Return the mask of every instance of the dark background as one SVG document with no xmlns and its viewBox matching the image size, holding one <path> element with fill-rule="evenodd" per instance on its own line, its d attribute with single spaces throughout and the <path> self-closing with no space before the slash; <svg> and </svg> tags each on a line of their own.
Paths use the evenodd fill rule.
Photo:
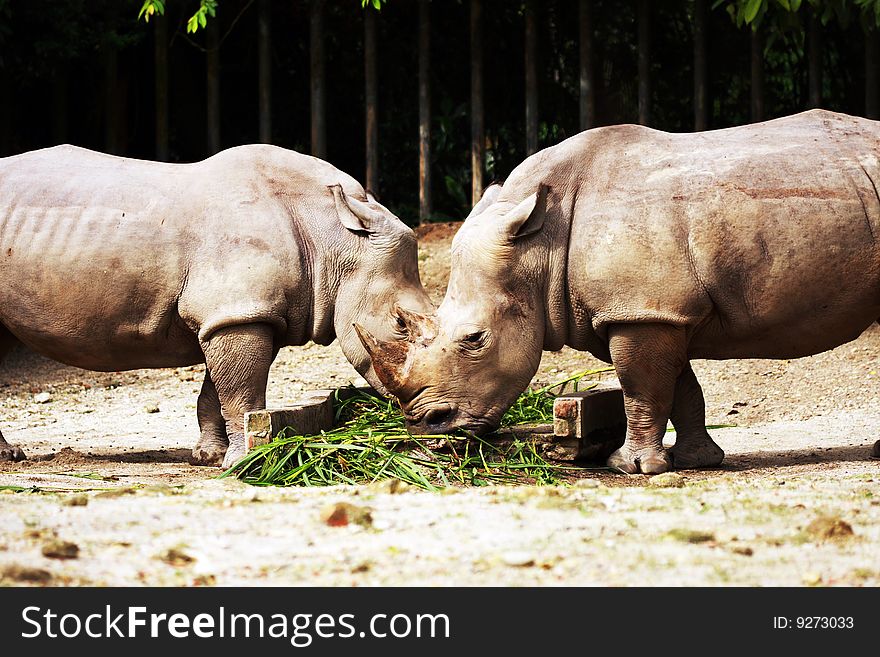
<svg viewBox="0 0 880 657">
<path fill-rule="evenodd" d="M 137 21 L 142 0 L 0 0 L 0 156 L 65 142 L 133 157 L 155 159 L 154 22 Z M 417 52 L 418 3 L 414 0 L 388 0 L 378 15 L 379 198 L 409 224 L 417 222 L 419 198 Z M 462 219 L 470 206 L 470 88 L 469 1 L 432 0 L 431 37 L 433 220 Z M 525 156 L 524 1 L 483 0 L 486 154 L 485 182 L 504 178 Z M 360 0 L 326 0 L 325 20 L 327 160 L 363 182 L 365 165 L 363 15 Z M 579 131 L 578 0 L 549 0 L 536 3 L 538 34 L 539 144 L 547 147 Z M 271 1 L 272 143 L 305 152 L 310 151 L 309 0 Z M 169 160 L 187 162 L 210 155 L 206 133 L 206 30 L 186 34 L 186 20 L 199 7 L 196 0 L 167 0 L 169 55 Z M 693 0 L 664 0 L 650 3 L 651 126 L 665 131 L 693 130 Z M 220 0 L 216 19 L 220 36 L 220 134 L 222 148 L 258 141 L 257 38 L 258 1 Z M 638 121 L 637 8 L 635 0 L 592 1 L 596 125 Z M 750 26 L 737 27 L 725 8 L 707 6 L 707 127 L 718 128 L 750 122 Z M 835 18 L 822 25 L 822 107 L 854 114 L 866 115 L 866 36 L 877 38 L 860 20 L 840 21 Z M 764 51 L 765 119 L 797 112 L 808 107 L 807 13 L 803 9 L 791 20 L 766 24 L 773 31 Z"/>
</svg>

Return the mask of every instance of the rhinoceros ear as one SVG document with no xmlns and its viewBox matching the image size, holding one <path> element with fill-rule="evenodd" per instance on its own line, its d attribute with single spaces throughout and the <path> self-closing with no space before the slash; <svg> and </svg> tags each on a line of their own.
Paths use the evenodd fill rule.
<svg viewBox="0 0 880 657">
<path fill-rule="evenodd" d="M 372 208 L 367 204 L 345 193 L 341 185 L 337 184 L 330 187 L 333 194 L 337 213 L 341 223 L 348 229 L 355 232 L 371 233 L 376 231 L 382 219 L 382 214 Z"/>
<path fill-rule="evenodd" d="M 549 189 L 548 185 L 540 184 L 538 191 L 528 197 L 500 218 L 510 239 L 517 239 L 538 232 L 543 226 L 546 213 L 546 202 Z"/>
<path fill-rule="evenodd" d="M 502 190 L 502 185 L 499 183 L 493 183 L 484 190 L 480 199 L 470 212 L 467 218 L 479 215 L 497 199 Z"/>
</svg>

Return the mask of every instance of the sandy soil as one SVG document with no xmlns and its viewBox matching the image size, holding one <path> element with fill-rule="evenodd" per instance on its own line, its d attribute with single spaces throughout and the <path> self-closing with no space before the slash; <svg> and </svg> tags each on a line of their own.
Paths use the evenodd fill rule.
<svg viewBox="0 0 880 657">
<path fill-rule="evenodd" d="M 794 361 L 694 362 L 706 395 L 708 423 L 737 425 L 712 432 L 728 455 L 722 469 L 683 473 L 682 487 L 655 487 L 648 478 L 590 472 L 574 487 L 500 487 L 392 494 L 383 486 L 316 489 L 256 489 L 232 480 L 216 480 L 217 471 L 189 466 L 185 459 L 198 435 L 195 404 L 204 367 L 98 374 L 66 367 L 21 350 L 13 353 L 0 366 L 3 400 L 0 430 L 29 454 L 30 461 L 0 465 L 0 584 L 301 585 L 880 585 L 880 461 L 870 459 L 870 448 L 880 432 L 880 326 L 853 342 L 825 354 Z M 305 389 L 363 383 L 335 345 L 283 349 L 271 372 L 269 405 L 284 405 Z M 438 301 L 446 282 L 452 224 L 423 229 L 420 261 L 426 286 Z M 601 364 L 589 355 L 566 349 L 545 355 L 534 384 L 544 384 Z M 372 524 L 330 527 L 321 520 L 322 509 L 341 500 L 371 509 Z M 60 539 L 79 546 L 77 558 L 59 559 L 43 555 Z"/>
</svg>

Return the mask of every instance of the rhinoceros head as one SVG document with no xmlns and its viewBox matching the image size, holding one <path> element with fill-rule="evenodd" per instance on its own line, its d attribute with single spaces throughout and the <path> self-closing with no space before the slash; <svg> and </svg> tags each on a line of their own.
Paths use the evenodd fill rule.
<svg viewBox="0 0 880 657">
<path fill-rule="evenodd" d="M 337 293 L 334 322 L 336 334 L 343 352 L 358 372 L 378 391 L 387 392 L 382 379 L 377 377 L 369 354 L 358 335 L 355 326 L 393 352 L 395 344 L 406 342 L 413 332 L 409 330 L 435 310 L 420 281 L 418 266 L 416 237 L 412 230 L 368 193 L 365 202 L 345 193 L 340 185 L 331 187 L 339 220 L 344 227 L 361 238 L 351 247 L 350 252 L 340 254 L 339 258 L 348 264 L 337 264 L 336 268 L 348 271 Z"/>
<path fill-rule="evenodd" d="M 546 258 L 546 248 L 542 248 L 540 232 L 544 221 L 547 190 L 543 186 L 522 201 L 499 199 L 487 206 L 479 203 L 453 239 L 451 275 L 445 298 L 434 316 L 406 318 L 407 339 L 389 344 L 362 330 L 358 331 L 373 360 L 374 371 L 389 392 L 400 400 L 409 428 L 416 433 L 447 433 L 460 428 L 482 435 L 498 426 L 502 416 L 533 377 L 540 362 L 544 337 L 543 282 L 535 273 L 542 270 L 540 258 Z"/>
</svg>

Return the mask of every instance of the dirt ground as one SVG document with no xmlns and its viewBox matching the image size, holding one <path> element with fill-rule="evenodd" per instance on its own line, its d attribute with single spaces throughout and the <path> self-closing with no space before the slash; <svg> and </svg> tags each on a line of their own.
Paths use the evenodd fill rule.
<svg viewBox="0 0 880 657">
<path fill-rule="evenodd" d="M 13 353 L 0 366 L 3 434 L 29 454 L 28 462 L 0 464 L 0 584 L 107 585 L 762 585 L 810 585 L 877 586 L 880 582 L 880 462 L 869 457 L 880 430 L 880 327 L 875 326 L 854 342 L 814 357 L 792 361 L 696 361 L 693 366 L 704 387 L 709 424 L 736 425 L 711 432 L 728 455 L 721 469 L 682 473 L 681 486 L 660 487 L 648 478 L 589 471 L 572 487 L 497 487 L 392 493 L 382 486 L 287 489 L 252 488 L 234 480 L 216 480 L 217 470 L 189 466 L 185 460 L 198 435 L 195 405 L 204 367 L 97 374 L 63 366 L 21 350 Z M 302 390 L 363 383 L 335 345 L 285 348 L 272 368 L 268 394 L 270 407 L 293 401 Z M 422 230 L 420 259 L 425 284 L 439 301 L 448 274 L 448 250 L 455 223 Z M 601 364 L 587 354 L 566 349 L 545 355 L 534 384 L 548 383 Z M 370 508 L 372 523 L 333 528 L 321 520 L 322 510 L 339 501 Z M 58 541 L 76 544 L 76 557 L 58 558 L 75 550 Z"/>
</svg>

